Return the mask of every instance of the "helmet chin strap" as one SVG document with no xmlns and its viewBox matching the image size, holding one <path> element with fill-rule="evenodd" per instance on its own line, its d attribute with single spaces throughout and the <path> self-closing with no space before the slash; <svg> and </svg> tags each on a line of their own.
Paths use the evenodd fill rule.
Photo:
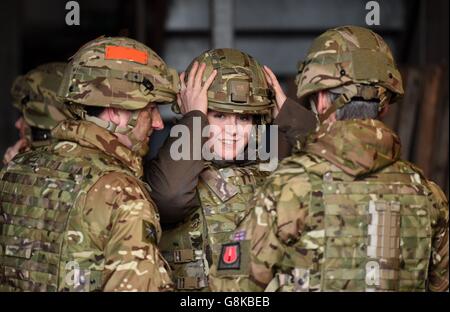
<svg viewBox="0 0 450 312">
<path fill-rule="evenodd" d="M 31 127 L 27 126 L 26 125 L 24 132 L 24 136 L 28 143 L 29 144 L 31 144 L 33 141 L 32 132 Z M 23 122 L 25 122 L 24 120 Z"/>
<path fill-rule="evenodd" d="M 317 122 L 317 128 L 321 123 L 319 117 L 319 113 L 318 113 L 315 101 L 311 98 L 309 99 L 310 105 L 310 107 L 312 111 L 313 112 Z"/>
<path fill-rule="evenodd" d="M 126 135 L 127 134 L 132 131 L 132 130 L 136 125 L 138 116 L 140 111 L 136 110 L 131 112 L 131 114 L 127 122 L 127 123 L 126 127 L 120 127 L 116 124 L 111 121 L 107 121 L 97 117 L 88 115 L 87 115 L 84 110 L 80 117 L 85 120 L 92 122 L 101 127 L 113 133 L 118 133 Z"/>
<path fill-rule="evenodd" d="M 386 88 L 378 86 L 362 85 L 350 85 L 345 87 L 345 92 L 340 94 L 338 98 L 333 101 L 328 109 L 322 114 L 318 114 L 316 109 L 315 111 L 321 124 L 322 123 L 329 118 L 331 114 L 332 114 L 347 104 L 355 97 L 360 97 L 366 100 L 370 100 L 377 99 L 381 102 L 378 108 L 379 112 L 389 103 L 390 97 L 386 89 Z M 316 107 L 313 105 L 314 109 Z"/>
<path fill-rule="evenodd" d="M 339 109 L 343 107 L 343 106 L 351 101 L 352 97 L 356 95 L 357 94 L 352 91 L 354 90 L 349 90 L 346 92 L 341 94 L 337 99 L 333 101 L 328 109 L 322 114 L 318 115 L 318 116 L 320 123 L 322 123 L 326 120 L 335 112 Z"/>
<path fill-rule="evenodd" d="M 131 143 L 131 150 L 136 153 L 140 156 L 143 157 L 148 153 L 149 149 L 148 142 L 145 141 L 147 140 L 139 140 L 135 135 L 133 132 L 129 132 L 127 135 Z"/>
<path fill-rule="evenodd" d="M 136 125 L 138 117 L 140 110 L 136 110 L 131 113 L 127 123 L 126 127 L 120 127 L 116 124 L 111 121 L 107 121 L 94 116 L 90 116 L 82 113 L 82 119 L 92 122 L 101 127 L 113 133 L 123 134 L 127 136 L 131 143 L 130 149 L 141 156 L 143 156 L 148 152 L 149 148 L 147 142 L 138 139 L 132 131 Z"/>
</svg>

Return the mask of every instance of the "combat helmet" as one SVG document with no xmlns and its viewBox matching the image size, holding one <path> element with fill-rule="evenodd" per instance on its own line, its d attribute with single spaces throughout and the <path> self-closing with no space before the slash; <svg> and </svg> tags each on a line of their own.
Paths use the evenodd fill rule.
<svg viewBox="0 0 450 312">
<path fill-rule="evenodd" d="M 30 128 L 26 135 L 28 139 L 33 145 L 39 141 L 45 141 L 51 138 L 50 130 L 54 128 L 58 123 L 70 116 L 69 112 L 61 101 L 57 98 L 57 94 L 63 75 L 65 67 L 65 63 L 58 63 L 54 62 L 41 65 L 22 76 L 17 77 L 14 82 L 11 89 L 11 93 L 13 100 L 13 104 L 21 113 L 26 123 Z"/>
<path fill-rule="evenodd" d="M 132 39 L 124 37 L 107 37 L 103 36 L 89 42 L 80 48 L 76 54 L 72 56 L 64 74 L 63 81 L 59 90 L 59 95 L 65 102 L 73 113 L 81 118 L 92 122 L 112 132 L 127 134 L 133 129 L 137 122 L 138 110 L 144 108 L 151 102 L 156 104 L 171 103 L 176 100 L 179 84 L 179 80 L 176 71 L 168 67 L 162 59 L 152 50 L 144 44 Z M 118 127 L 114 123 L 105 121 L 99 118 L 87 115 L 84 106 L 111 107 L 134 111 L 130 118 L 126 127 Z"/>
<path fill-rule="evenodd" d="M 296 78 L 297 90 L 297 96 L 303 104 L 308 96 L 319 91 L 332 89 L 340 94 L 333 104 L 323 115 L 319 116 L 321 121 L 326 120 L 333 112 L 342 107 L 354 98 L 362 98 L 366 100 L 376 99 L 380 101 L 379 110 L 388 103 L 392 103 L 399 99 L 404 93 L 401 75 L 395 63 L 391 50 L 382 38 L 374 32 L 365 28 L 354 26 L 342 26 L 325 32 L 315 39 L 307 54 L 305 61 L 299 62 L 298 73 Z"/>
<path fill-rule="evenodd" d="M 265 79 L 263 69 L 256 59 L 247 54 L 235 49 L 225 48 L 221 49 L 215 49 L 206 51 L 193 60 L 186 70 L 186 78 L 195 61 L 206 64 L 206 68 L 202 80 L 206 81 L 214 69 L 217 70 L 217 74 L 207 93 L 208 99 L 208 108 L 212 110 L 228 113 L 233 113 L 259 115 L 265 118 L 265 122 L 270 122 L 272 109 L 275 104 L 273 94 Z"/>
<path fill-rule="evenodd" d="M 24 103 L 28 100 L 27 95 L 27 91 L 25 87 L 26 85 L 25 77 L 22 75 L 18 76 L 17 76 L 12 85 L 10 92 L 12 98 L 12 102 L 13 106 L 14 107 L 21 112 L 22 112 L 22 108 Z"/>
</svg>

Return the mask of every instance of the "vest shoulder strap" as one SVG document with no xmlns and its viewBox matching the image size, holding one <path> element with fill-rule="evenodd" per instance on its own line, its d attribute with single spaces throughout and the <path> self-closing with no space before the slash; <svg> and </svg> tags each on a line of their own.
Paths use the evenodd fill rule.
<svg viewBox="0 0 450 312">
<path fill-rule="evenodd" d="M 225 177 L 217 170 L 213 168 L 209 167 L 201 172 L 200 177 L 202 180 L 217 197 L 223 202 L 227 201 L 238 193 L 239 191 L 238 187 L 232 184 L 227 182 Z"/>
</svg>

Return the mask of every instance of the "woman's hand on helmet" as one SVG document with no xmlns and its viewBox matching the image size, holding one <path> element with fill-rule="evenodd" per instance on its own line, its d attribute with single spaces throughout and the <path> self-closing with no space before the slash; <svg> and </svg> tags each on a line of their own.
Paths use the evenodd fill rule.
<svg viewBox="0 0 450 312">
<path fill-rule="evenodd" d="M 276 105 L 274 106 L 273 111 L 273 115 L 274 119 L 277 116 L 281 109 L 287 98 L 282 88 L 277 79 L 277 78 L 273 72 L 269 67 L 264 65 L 263 70 L 264 68 L 264 73 L 268 84 L 273 90 L 275 94 Z"/>
<path fill-rule="evenodd" d="M 186 82 L 185 79 L 185 72 L 180 74 L 180 79 L 181 87 L 180 91 L 177 95 L 177 101 L 180 108 L 182 114 L 185 114 L 189 112 L 194 110 L 198 110 L 207 115 L 208 101 L 207 92 L 213 81 L 218 71 L 214 70 L 206 80 L 202 86 L 202 79 L 206 66 L 205 62 L 199 66 L 198 62 L 195 62 L 192 67 L 190 71 Z"/>
</svg>

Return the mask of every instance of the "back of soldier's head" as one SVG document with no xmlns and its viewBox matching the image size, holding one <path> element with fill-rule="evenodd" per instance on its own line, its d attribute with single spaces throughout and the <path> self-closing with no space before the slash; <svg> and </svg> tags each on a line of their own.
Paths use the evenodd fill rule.
<svg viewBox="0 0 450 312">
<path fill-rule="evenodd" d="M 403 95 L 402 79 L 393 58 L 392 53 L 385 41 L 376 33 L 368 29 L 355 26 L 345 26 L 328 30 L 314 40 L 304 61 L 300 62 L 296 80 L 298 97 L 303 104 L 307 105 L 311 100 L 315 100 L 318 92 L 325 92 L 332 101 L 332 107 L 322 116 L 318 116 L 323 120 L 336 110 L 341 110 L 340 117 L 353 116 L 359 110 L 364 110 L 363 116 L 370 111 L 363 102 L 372 103 L 378 106 L 376 110 L 381 111 L 385 106 L 395 102 Z M 343 108 L 353 101 L 350 108 Z"/>
<path fill-rule="evenodd" d="M 54 62 L 41 65 L 22 76 L 19 76 L 14 82 L 11 89 L 11 93 L 13 100 L 13 104 L 21 113 L 27 124 L 31 129 L 30 141 L 35 142 L 50 139 L 50 132 L 57 124 L 70 116 L 69 112 L 61 101 L 57 97 L 57 93 L 62 79 L 66 64 Z"/>
</svg>

